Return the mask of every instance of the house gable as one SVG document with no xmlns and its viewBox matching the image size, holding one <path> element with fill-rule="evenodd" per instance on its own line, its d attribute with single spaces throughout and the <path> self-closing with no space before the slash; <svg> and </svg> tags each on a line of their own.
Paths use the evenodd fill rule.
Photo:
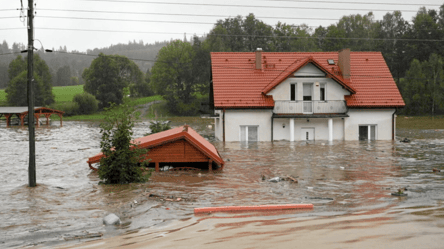
<svg viewBox="0 0 444 249">
<path fill-rule="evenodd" d="M 303 100 L 303 84 L 313 84 L 313 100 L 320 100 L 320 88 L 324 87 L 326 94 L 326 100 L 345 100 L 345 95 L 350 95 L 350 92 L 342 87 L 342 86 L 335 81 L 330 78 L 324 77 L 290 77 L 285 80 L 277 86 L 266 95 L 273 96 L 274 101 L 291 101 L 291 85 L 294 84 L 295 96 L 295 100 L 299 101 Z"/>
<path fill-rule="evenodd" d="M 293 76 L 298 77 L 325 77 L 326 75 L 326 73 L 320 70 L 319 69 L 319 68 L 315 66 L 311 63 L 308 63 L 308 64 L 301 68 L 295 72 L 294 72 Z"/>
<path fill-rule="evenodd" d="M 357 93 L 349 84 L 348 80 L 344 80 L 340 74 L 337 67 L 332 67 L 332 70 L 329 70 L 325 67 L 312 56 L 308 56 L 301 60 L 296 60 L 291 64 L 277 77 L 266 86 L 261 92 L 266 95 L 278 85 L 293 74 L 299 72 L 300 69 L 310 64 L 314 67 L 318 68 L 318 70 L 324 72 L 326 76 L 334 80 L 341 85 L 346 89 L 352 93 Z M 313 72 L 311 66 L 301 72 L 303 73 L 309 71 Z"/>
</svg>

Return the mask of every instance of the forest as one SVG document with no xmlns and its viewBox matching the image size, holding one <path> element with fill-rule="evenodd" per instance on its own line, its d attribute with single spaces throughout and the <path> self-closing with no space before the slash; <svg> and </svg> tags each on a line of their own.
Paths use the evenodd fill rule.
<svg viewBox="0 0 444 249">
<path fill-rule="evenodd" d="M 183 49 L 189 53 L 186 60 L 188 73 L 179 72 L 191 92 L 184 97 L 182 103 L 176 99 L 176 107 L 191 104 L 196 106 L 196 102 L 184 100 L 194 96 L 207 96 L 210 78 L 210 52 L 251 52 L 261 47 L 265 52 L 294 52 L 337 51 L 344 48 L 349 48 L 353 51 L 381 51 L 407 105 L 401 112 L 411 115 L 427 115 L 444 114 L 444 4 L 438 10 L 421 8 L 411 20 L 405 20 L 399 11 L 387 12 L 381 20 L 375 20 L 373 13 L 344 16 L 336 23 L 325 27 L 321 26 L 314 28 L 307 24 L 297 25 L 279 22 L 272 26 L 258 19 L 253 15 L 232 17 L 217 21 L 205 37 L 195 37 L 190 41 L 183 41 L 191 46 L 184 46 L 176 43 L 168 48 L 174 41 L 167 41 L 150 44 L 133 41 L 126 44 L 119 44 L 104 48 L 96 48 L 85 52 L 67 51 L 66 47 L 61 47 L 52 53 L 39 53 L 41 58 L 48 64 L 52 76 L 52 86 L 84 84 L 82 73 L 100 53 L 122 55 L 135 62 L 147 78 L 152 77 L 151 86 L 156 94 L 163 89 L 159 76 L 163 67 L 171 65 L 159 59 L 162 55 L 165 60 L 174 55 L 174 49 Z M 8 65 L 25 45 L 14 43 L 11 47 L 4 41 L 0 46 L 0 90 L 8 85 Z M 174 94 L 173 90 L 160 93 L 161 94 Z M 170 54 L 166 51 L 159 55 L 161 49 L 170 50 Z"/>
</svg>

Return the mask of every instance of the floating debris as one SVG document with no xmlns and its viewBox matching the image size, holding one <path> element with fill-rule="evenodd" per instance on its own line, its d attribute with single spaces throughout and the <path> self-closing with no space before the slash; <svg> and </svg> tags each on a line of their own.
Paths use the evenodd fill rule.
<svg viewBox="0 0 444 249">
<path fill-rule="evenodd" d="M 66 241 L 75 240 L 85 239 L 94 238 L 98 238 L 103 236 L 103 234 L 99 232 L 97 233 L 91 233 L 87 232 L 86 234 L 81 235 L 77 235 L 66 237 L 64 237 L 65 242 Z"/>
</svg>

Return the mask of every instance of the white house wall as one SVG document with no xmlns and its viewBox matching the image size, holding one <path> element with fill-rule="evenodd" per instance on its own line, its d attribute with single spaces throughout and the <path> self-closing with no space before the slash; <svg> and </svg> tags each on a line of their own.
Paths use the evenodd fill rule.
<svg viewBox="0 0 444 249">
<path fill-rule="evenodd" d="M 219 117 L 217 118 L 215 118 L 215 138 L 220 141 L 223 141 L 223 127 L 222 129 L 223 121 L 222 122 L 223 115 L 223 111 L 221 110 L 215 110 L 215 114 L 217 115 L 218 113 Z"/>
<path fill-rule="evenodd" d="M 253 110 L 255 109 L 247 110 L 234 110 L 226 110 L 225 115 L 225 141 L 240 141 L 240 126 L 258 126 L 258 141 L 271 141 L 271 124 L 272 110 Z M 216 137 L 220 140 L 223 140 L 223 137 L 220 138 Z M 222 124 L 219 129 L 222 130 Z M 218 131 L 215 132 L 218 134 Z"/>
<path fill-rule="evenodd" d="M 315 132 L 315 140 L 328 140 L 328 118 L 311 118 L 308 123 L 306 119 L 296 119 L 295 117 L 294 122 L 294 141 L 300 141 L 302 136 L 301 131 L 302 128 L 314 128 Z M 273 138 L 275 140 L 290 140 L 290 119 L 284 118 L 275 118 L 273 124 L 273 131 L 274 129 Z M 344 140 L 344 120 L 340 118 L 333 118 L 333 140 Z M 283 127 L 285 123 L 285 128 Z"/>
<path fill-rule="evenodd" d="M 392 140 L 392 116 L 395 110 L 396 109 L 381 109 L 377 110 L 373 109 L 349 109 L 348 116 L 350 117 L 345 119 L 344 129 L 345 133 L 345 140 L 359 140 L 359 125 L 376 125 L 376 140 Z"/>
</svg>

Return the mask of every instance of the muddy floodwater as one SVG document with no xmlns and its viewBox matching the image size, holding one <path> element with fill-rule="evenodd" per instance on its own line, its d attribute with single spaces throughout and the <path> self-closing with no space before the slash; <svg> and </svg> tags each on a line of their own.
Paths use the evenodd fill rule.
<svg viewBox="0 0 444 249">
<path fill-rule="evenodd" d="M 379 247 L 382 243 L 388 248 L 408 248 L 417 245 L 422 248 L 442 248 L 444 242 L 444 173 L 432 169 L 444 170 L 444 130 L 398 130 L 397 141 L 348 142 L 336 141 L 330 144 L 326 141 L 300 142 L 276 141 L 244 144 L 236 142 L 213 142 L 227 164 L 222 172 L 155 172 L 148 183 L 111 186 L 98 185 L 98 175 L 87 167 L 87 159 L 99 152 L 100 133 L 97 123 L 72 121 L 36 129 L 37 188 L 28 188 L 28 129 L 0 127 L 0 248 L 37 246 L 42 247 L 125 247 L 142 248 L 153 245 L 157 248 L 262 248 L 276 247 L 294 248 L 295 242 L 314 248 L 358 248 L 355 246 Z M 269 213 L 221 213 L 194 215 L 193 210 L 198 207 L 241 205 L 287 204 L 312 203 L 315 209 Z M 188 124 L 211 141 L 211 120 L 193 119 L 173 119 L 173 126 Z M 123 222 L 120 226 L 102 226 L 103 217 L 109 213 L 118 214 Z M 135 127 L 135 138 L 148 132 L 148 121 L 143 121 Z M 269 182 L 269 178 L 292 176 L 298 183 L 289 181 Z M 392 196 L 400 187 L 407 188 L 405 197 Z M 408 136 L 410 143 L 398 142 Z M 89 239 L 87 234 L 100 235 Z"/>
</svg>

